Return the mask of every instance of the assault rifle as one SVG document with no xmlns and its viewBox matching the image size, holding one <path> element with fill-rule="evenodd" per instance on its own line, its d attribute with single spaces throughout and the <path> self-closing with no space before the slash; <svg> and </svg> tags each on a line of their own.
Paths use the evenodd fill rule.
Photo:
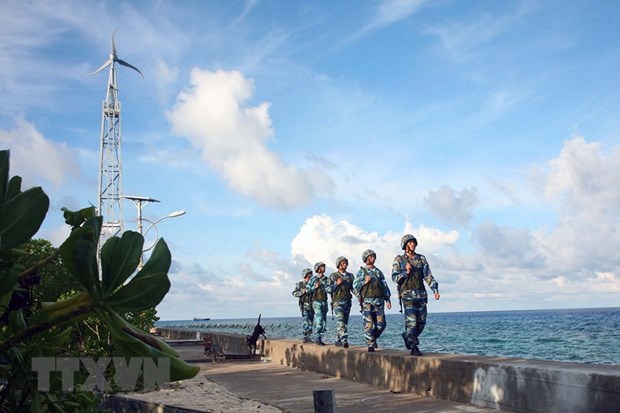
<svg viewBox="0 0 620 413">
<path fill-rule="evenodd" d="M 359 302 L 360 306 L 360 313 L 363 313 L 363 302 L 364 298 L 363 294 L 364 288 L 368 286 L 368 284 L 364 284 L 360 290 L 358 297 Z M 368 274 L 369 275 L 366 268 L 362 267 L 359 268 L 363 271 L 365 278 Z"/>
<path fill-rule="evenodd" d="M 401 258 L 399 261 L 399 265 L 401 269 L 401 272 L 405 272 L 407 274 L 406 277 L 401 278 L 397 283 L 397 290 L 399 302 L 399 312 L 401 313 L 403 312 L 402 297 L 402 292 L 401 290 L 402 286 L 410 276 L 410 275 L 406 270 L 406 265 L 404 262 L 405 260 Z"/>
<path fill-rule="evenodd" d="M 301 315 L 303 318 L 304 314 L 304 301 L 303 299 L 306 294 L 305 291 L 302 295 L 301 293 L 300 296 L 298 298 L 298 305 L 300 309 Z M 301 287 L 301 283 L 303 283 L 303 281 L 301 281 L 299 285 L 298 283 L 298 287 Z M 301 288 L 300 289 L 301 291 Z"/>
</svg>

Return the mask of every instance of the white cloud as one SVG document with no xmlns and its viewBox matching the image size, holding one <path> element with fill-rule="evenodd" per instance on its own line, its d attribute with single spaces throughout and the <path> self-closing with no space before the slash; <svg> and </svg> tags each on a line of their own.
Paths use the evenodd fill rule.
<svg viewBox="0 0 620 413">
<path fill-rule="evenodd" d="M 187 137 L 194 146 L 201 150 L 202 158 L 207 161 L 234 190 L 266 206 L 282 208 L 292 208 L 307 204 L 312 201 L 316 191 L 329 191 L 330 179 L 310 178 L 311 174 L 283 161 L 279 155 L 268 148 L 267 143 L 272 137 L 273 131 L 268 111 L 270 104 L 266 102 L 250 107 L 249 102 L 253 94 L 253 83 L 237 71 L 227 72 L 221 70 L 214 72 L 194 68 L 191 73 L 191 87 L 178 95 L 176 104 L 168 115 L 175 133 Z M 322 185 L 317 188 L 312 185 Z"/>
<path fill-rule="evenodd" d="M 442 185 L 437 191 L 430 191 L 425 199 L 425 204 L 437 217 L 450 224 L 467 225 L 472 217 L 472 210 L 476 205 L 478 201 L 477 188 L 473 187 L 469 189 L 463 189 L 458 195 L 455 190 L 446 185 Z"/>
<path fill-rule="evenodd" d="M 465 61 L 482 52 L 485 46 L 494 42 L 500 36 L 515 29 L 523 18 L 534 12 L 535 5 L 525 3 L 517 5 L 515 10 L 502 14 L 492 14 L 485 11 L 477 17 L 468 16 L 460 21 L 451 21 L 430 27 L 425 30 L 426 34 L 437 37 L 441 46 L 450 57 L 457 61 Z"/>
<path fill-rule="evenodd" d="M 558 157 L 548 162 L 549 170 L 544 183 L 545 194 L 551 197 L 559 196 L 572 208 L 581 209 L 600 208 L 616 210 L 615 206 L 620 204 L 620 149 L 616 148 L 608 157 L 601 153 L 601 145 L 597 143 L 587 143 L 583 137 L 578 137 L 566 141 Z"/>
<path fill-rule="evenodd" d="M 404 19 L 417 11 L 426 3 L 426 0 L 382 0 L 377 7 L 375 20 L 373 24 L 378 26 L 385 25 Z"/>
<path fill-rule="evenodd" d="M 416 12 L 424 6 L 427 0 L 383 0 L 378 3 L 371 20 L 363 27 L 344 39 L 337 47 L 341 47 L 358 39 L 373 31 L 393 24 L 407 18 Z"/>
<path fill-rule="evenodd" d="M 250 265 L 242 262 L 239 266 L 245 274 L 239 274 L 237 270 L 230 274 L 225 270 L 210 270 L 197 263 L 183 264 L 174 260 L 169 273 L 171 285 L 170 291 L 158 307 L 158 313 L 173 314 L 174 318 L 189 319 L 195 316 L 218 318 L 248 318 L 248 310 L 261 313 L 266 317 L 280 316 L 284 314 L 289 314 L 295 309 L 297 302 L 291 295 L 295 281 L 288 273 L 274 269 L 272 277 L 263 277 L 251 270 L 253 276 L 248 276 L 247 272 Z"/>
<path fill-rule="evenodd" d="M 620 203 L 620 148 L 614 148 L 608 156 L 602 153 L 600 143 L 587 143 L 583 137 L 566 140 L 558 157 L 548 162 L 548 171 L 537 171 L 536 176 L 548 199 L 557 204 L 559 217 L 557 223 L 552 227 L 540 231 L 537 237 L 550 268 L 554 271 L 563 272 L 570 278 L 592 275 L 594 271 L 617 271 L 620 266 L 620 212 L 617 207 Z"/>
<path fill-rule="evenodd" d="M 500 224 L 492 220 L 485 221 L 473 231 L 472 238 L 480 250 L 477 259 L 486 273 L 485 277 L 500 277 L 499 285 L 508 288 L 503 274 L 521 274 L 528 279 L 527 284 L 541 288 L 547 288 L 537 283 L 548 283 L 552 280 L 554 285 L 568 295 L 583 288 L 584 280 L 596 278 L 592 283 L 605 288 L 587 287 L 592 291 L 613 291 L 620 287 L 618 276 L 620 272 L 620 211 L 616 208 L 620 201 L 620 148 L 613 148 L 608 154 L 604 154 L 600 144 L 587 142 L 581 137 L 565 141 L 558 156 L 548 162 L 546 169 L 534 170 L 534 182 L 539 191 L 539 199 L 555 207 L 557 217 L 538 228 L 527 228 L 526 223 L 509 226 Z M 445 268 L 451 268 L 451 262 L 445 262 Z"/>
<path fill-rule="evenodd" d="M 69 147 L 64 143 L 55 142 L 44 137 L 33 124 L 19 117 L 16 121 L 16 128 L 10 130 L 0 129 L 0 147 L 10 150 L 11 175 L 20 175 L 23 180 L 22 188 L 27 188 L 33 186 L 46 186 L 46 182 L 58 188 L 72 175 L 78 175 L 80 171 L 75 155 Z"/>
<path fill-rule="evenodd" d="M 341 255 L 346 256 L 349 260 L 349 271 L 354 272 L 363 264 L 361 258 L 362 252 L 367 249 L 373 249 L 377 254 L 377 265 L 388 277 L 391 270 L 392 262 L 395 256 L 401 253 L 400 246 L 401 237 L 405 233 L 414 233 L 423 246 L 424 251 L 432 252 L 440 249 L 444 246 L 454 244 L 458 238 L 457 231 L 444 232 L 440 230 L 426 227 L 422 225 L 417 229 L 406 223 L 403 232 L 388 231 L 382 235 L 377 232 L 370 232 L 345 220 L 334 222 L 330 216 L 325 214 L 313 216 L 307 219 L 291 243 L 291 256 L 302 256 L 312 263 L 319 261 L 325 262 L 329 268 L 334 269 L 335 259 Z"/>
<path fill-rule="evenodd" d="M 501 227 L 491 221 L 487 221 L 477 227 L 474 233 L 474 237 L 480 249 L 482 260 L 487 268 L 493 270 L 499 270 L 503 271 L 507 268 L 517 268 L 524 270 L 534 267 L 542 267 L 544 263 L 535 238 L 532 234 L 530 230 L 507 227 Z"/>
<path fill-rule="evenodd" d="M 155 84 L 160 102 L 163 104 L 168 102 L 169 98 L 174 94 L 173 90 L 173 86 L 177 80 L 179 71 L 177 67 L 169 67 L 167 63 L 162 59 L 157 59 L 155 66 L 154 72 Z"/>
</svg>

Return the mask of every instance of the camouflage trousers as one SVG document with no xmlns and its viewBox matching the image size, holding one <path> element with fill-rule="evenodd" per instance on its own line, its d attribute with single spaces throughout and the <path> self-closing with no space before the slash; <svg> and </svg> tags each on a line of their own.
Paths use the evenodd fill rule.
<svg viewBox="0 0 620 413">
<path fill-rule="evenodd" d="M 419 341 L 418 337 L 424 329 L 426 324 L 427 310 L 427 299 L 403 299 L 403 304 L 405 319 L 405 331 L 403 335 L 406 339 L 408 344 L 408 348 L 419 345 Z"/>
<path fill-rule="evenodd" d="M 311 338 L 314 316 L 314 312 L 312 307 L 310 303 L 304 303 L 302 313 L 303 318 L 302 327 L 303 334 L 304 338 Z"/>
<path fill-rule="evenodd" d="M 381 299 L 371 299 L 365 298 L 363 304 L 364 330 L 366 343 L 370 348 L 376 344 L 376 340 L 379 338 L 386 327 L 386 320 L 384 310 L 384 301 Z"/>
<path fill-rule="evenodd" d="M 336 328 L 337 332 L 337 339 L 343 343 L 348 342 L 348 327 L 349 317 L 351 309 L 351 300 L 341 300 L 333 302 L 333 310 L 335 318 L 337 324 Z"/>
<path fill-rule="evenodd" d="M 313 321 L 314 328 L 315 340 L 317 341 L 321 340 L 323 334 L 326 330 L 326 320 L 328 305 L 326 300 L 325 302 L 319 301 L 313 301 L 314 317 L 314 323 Z"/>
</svg>

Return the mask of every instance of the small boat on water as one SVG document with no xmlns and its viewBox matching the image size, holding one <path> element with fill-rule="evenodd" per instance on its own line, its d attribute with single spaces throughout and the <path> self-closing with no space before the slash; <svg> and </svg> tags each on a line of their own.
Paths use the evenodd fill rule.
<svg viewBox="0 0 620 413">
<path fill-rule="evenodd" d="M 193 321 L 208 321 L 211 319 L 209 318 L 201 318 L 195 317 L 194 316 Z"/>
</svg>

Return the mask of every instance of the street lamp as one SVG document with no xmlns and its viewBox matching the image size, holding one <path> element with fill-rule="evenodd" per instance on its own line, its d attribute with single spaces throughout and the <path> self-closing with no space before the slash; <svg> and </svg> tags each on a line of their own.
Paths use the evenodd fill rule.
<svg viewBox="0 0 620 413">
<path fill-rule="evenodd" d="M 156 224 L 167 218 L 174 218 L 186 214 L 186 211 L 182 210 L 175 211 L 154 221 L 147 219 L 142 216 L 142 209 L 143 205 L 153 202 L 160 202 L 159 200 L 152 198 L 140 196 L 123 196 L 121 197 L 133 201 L 138 211 L 137 225 L 138 233 L 144 237 L 154 226 L 157 233 L 156 242 L 159 237 L 158 231 L 156 227 Z M 144 257 L 144 253 L 154 247 L 155 243 L 153 245 L 145 250 L 142 251 L 138 269 L 143 268 Z M 143 233 L 143 221 L 150 223 L 150 225 Z"/>
<path fill-rule="evenodd" d="M 155 228 L 156 234 L 156 238 L 154 243 L 148 248 L 143 250 L 141 256 L 140 260 L 139 269 L 143 268 L 144 257 L 144 253 L 150 250 L 154 247 L 156 243 L 159 238 L 159 234 L 156 225 L 157 224 L 165 219 L 178 217 L 186 214 L 186 211 L 182 210 L 178 210 L 171 213 L 154 221 L 151 221 L 145 218 L 140 218 L 145 221 L 151 224 L 144 232 L 143 237 L 146 237 L 147 233 L 153 228 Z"/>
<path fill-rule="evenodd" d="M 137 226 L 138 231 L 141 235 L 143 234 L 142 230 L 143 228 L 142 223 L 143 219 L 142 214 L 142 208 L 143 204 L 147 204 L 153 202 L 159 203 L 160 201 L 156 199 L 147 197 L 137 196 L 120 196 L 123 198 L 133 201 L 138 211 Z"/>
</svg>

